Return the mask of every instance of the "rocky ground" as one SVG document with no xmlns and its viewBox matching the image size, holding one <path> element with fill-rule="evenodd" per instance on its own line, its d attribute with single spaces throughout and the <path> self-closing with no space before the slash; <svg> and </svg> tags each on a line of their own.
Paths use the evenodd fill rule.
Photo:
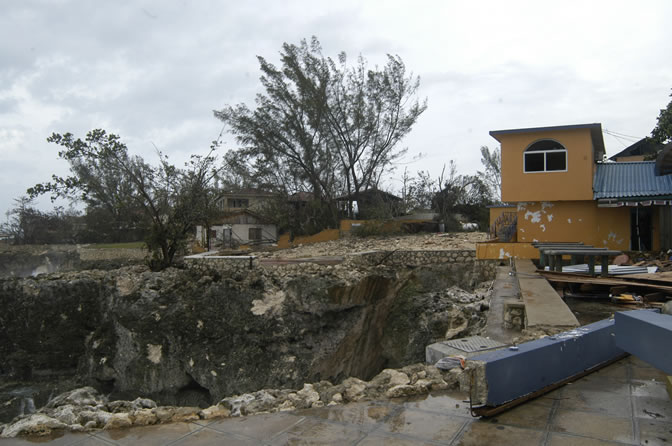
<svg viewBox="0 0 672 446">
<path fill-rule="evenodd" d="M 31 387 L 36 379 L 69 377 L 130 400 L 139 395 L 170 405 L 190 405 L 204 407 L 229 395 L 239 394 L 265 388 L 301 387 L 305 382 L 342 382 L 345 378 L 369 379 L 384 368 L 397 368 L 424 360 L 424 346 L 439 340 L 478 333 L 483 327 L 488 306 L 487 286 L 479 291 L 467 286 L 478 278 L 473 264 L 433 265 L 404 270 L 381 266 L 374 267 L 299 265 L 259 268 L 232 276 L 175 269 L 155 273 L 140 265 L 109 271 L 85 271 L 0 280 L 0 358 L 0 380 L 16 383 L 16 387 Z M 19 399 L 11 395 L 15 389 L 3 389 L 7 398 L 0 400 L 0 422 L 19 413 Z"/>
<path fill-rule="evenodd" d="M 2 436 L 47 432 L 52 429 L 88 430 L 319 406 L 363 399 L 410 395 L 454 386 L 458 375 L 422 365 L 425 346 L 441 340 L 478 334 L 486 322 L 491 274 L 471 259 L 449 263 L 396 267 L 356 263 L 348 257 L 339 265 L 297 264 L 247 268 L 232 273 L 219 270 L 170 269 L 156 273 L 141 265 L 106 271 L 94 270 L 40 275 L 36 277 L 0 279 L 0 382 L 0 422 L 7 423 Z M 352 238 L 262 254 L 290 258 L 343 255 L 372 250 L 470 250 L 485 234 L 463 233 L 365 239 Z"/>
<path fill-rule="evenodd" d="M 466 389 L 468 385 L 464 371 L 458 367 L 445 372 L 433 366 L 415 364 L 398 370 L 385 369 L 368 382 L 355 378 L 349 378 L 336 385 L 324 380 L 316 383 L 306 384 L 300 389 L 265 389 L 250 393 L 228 397 L 207 408 L 189 407 L 161 406 L 151 399 L 137 397 L 134 401 L 120 400 L 111 401 L 91 387 L 80 388 L 60 394 L 37 412 L 18 417 L 5 425 L 0 424 L 0 437 L 15 437 L 19 435 L 47 435 L 56 430 L 85 431 L 157 424 L 242 416 L 254 414 L 338 405 L 350 402 L 426 394 L 432 391 L 445 390 L 459 386 Z"/>
<path fill-rule="evenodd" d="M 487 233 L 477 232 L 459 232 L 457 233 L 444 233 L 418 234 L 398 236 L 372 237 L 363 238 L 353 237 L 344 238 L 332 241 L 302 245 L 289 249 L 261 252 L 254 254 L 262 257 L 281 258 L 293 258 L 327 256 L 343 256 L 354 253 L 378 250 L 390 251 L 395 250 L 426 251 L 435 250 L 475 250 L 476 242 L 487 241 Z"/>
</svg>

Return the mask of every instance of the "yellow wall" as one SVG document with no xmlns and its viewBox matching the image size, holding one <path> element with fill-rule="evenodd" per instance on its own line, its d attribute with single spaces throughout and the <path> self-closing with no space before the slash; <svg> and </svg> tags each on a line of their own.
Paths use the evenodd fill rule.
<svg viewBox="0 0 672 446">
<path fill-rule="evenodd" d="M 506 259 L 510 258 L 529 259 L 539 259 L 539 251 L 529 243 L 500 243 L 484 242 L 476 244 L 476 254 L 478 259 Z"/>
<path fill-rule="evenodd" d="M 580 129 L 526 133 L 517 133 L 497 135 L 497 139 L 501 142 L 502 172 L 502 200 L 506 202 L 535 201 L 584 200 L 592 200 L 593 196 L 592 184 L 594 169 L 593 150 L 590 129 Z M 524 173 L 523 154 L 529 145 L 541 139 L 550 139 L 560 142 L 567 150 L 567 172 L 540 172 Z"/>
<path fill-rule="evenodd" d="M 506 212 L 516 212 L 516 208 L 515 207 L 505 206 L 493 206 L 489 208 L 489 224 L 492 225 L 499 216 Z"/>
<path fill-rule="evenodd" d="M 550 202 L 518 203 L 518 242 L 551 241 L 580 242 L 598 247 L 607 247 L 611 249 L 630 250 L 630 212 L 628 207 L 610 208 L 598 208 L 596 201 L 579 201 L 561 202 Z"/>
<path fill-rule="evenodd" d="M 351 231 L 354 225 L 359 225 L 363 226 L 369 224 L 378 225 L 380 233 L 395 233 L 404 232 L 404 226 L 419 223 L 424 223 L 428 220 L 417 219 L 409 220 L 390 220 L 386 221 L 380 220 L 349 220 L 345 219 L 340 221 L 340 232 L 347 232 Z"/>
<path fill-rule="evenodd" d="M 281 249 L 285 249 L 302 244 L 309 244 L 335 240 L 339 238 L 339 229 L 326 229 L 316 234 L 308 236 L 296 236 L 291 243 L 289 234 L 283 234 L 278 239 L 277 246 Z"/>
</svg>

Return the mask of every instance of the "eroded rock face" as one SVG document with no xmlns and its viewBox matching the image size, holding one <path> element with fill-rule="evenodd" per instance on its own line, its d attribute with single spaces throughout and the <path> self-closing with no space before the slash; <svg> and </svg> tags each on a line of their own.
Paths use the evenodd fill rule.
<svg viewBox="0 0 672 446">
<path fill-rule="evenodd" d="M 478 330 L 483 322 L 481 295 L 470 295 L 466 302 L 450 285 L 464 279 L 455 266 L 401 271 L 382 266 L 357 269 L 293 265 L 286 268 L 262 269 L 227 277 L 215 271 L 206 274 L 174 269 L 156 273 L 139 266 L 110 271 L 92 271 L 48 275 L 35 278 L 0 280 L 0 347 L 0 377 L 28 381 L 38 375 L 71 373 L 113 394 L 150 397 L 164 404 L 206 407 L 225 397 L 266 388 L 302 388 L 296 394 L 297 400 L 314 402 L 319 389 L 300 387 L 306 382 L 339 382 L 348 377 L 368 380 L 385 367 L 397 367 L 424 360 L 424 346 L 449 335 L 465 335 Z M 365 390 L 356 383 L 331 396 L 328 402 L 355 398 Z M 113 418 L 111 422 L 122 426 L 127 420 Z M 394 387 L 410 385 L 396 378 Z M 409 389 L 401 387 L 393 392 L 402 394 Z"/>
</svg>

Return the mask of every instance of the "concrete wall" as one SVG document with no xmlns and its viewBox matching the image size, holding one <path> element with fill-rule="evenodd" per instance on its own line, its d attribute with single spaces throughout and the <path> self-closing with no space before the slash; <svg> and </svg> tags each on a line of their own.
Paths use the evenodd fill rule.
<svg viewBox="0 0 672 446">
<path fill-rule="evenodd" d="M 539 254 L 537 249 L 533 247 L 531 243 L 500 243 L 484 242 L 476 244 L 476 255 L 477 259 L 500 259 L 502 260 L 511 258 L 524 259 L 539 259 Z"/>
<path fill-rule="evenodd" d="M 241 243 L 246 243 L 251 241 L 249 237 L 249 228 L 262 228 L 262 240 L 268 240 L 277 241 L 277 229 L 275 225 L 249 224 L 233 224 L 232 227 L 232 234 L 233 240 L 237 241 Z"/>
<path fill-rule="evenodd" d="M 477 283 L 488 280 L 494 279 L 499 261 L 490 259 L 477 259 L 476 251 L 472 250 L 438 250 L 434 251 L 375 251 L 360 253 L 356 255 L 356 261 L 366 265 L 372 266 L 382 264 L 387 266 L 410 267 L 433 265 L 441 264 L 442 265 L 448 264 L 453 265 L 457 268 L 455 272 L 459 274 L 466 274 L 465 266 L 469 271 L 473 283 Z"/>
<path fill-rule="evenodd" d="M 498 136 L 501 142 L 502 172 L 502 200 L 506 202 L 534 201 L 581 200 L 592 200 L 593 191 L 592 186 L 594 170 L 593 151 L 590 129 L 586 129 L 506 134 Z M 523 161 L 525 149 L 535 142 L 542 139 L 552 139 L 562 144 L 567 150 L 567 172 L 543 172 L 525 173 Z"/>
<path fill-rule="evenodd" d="M 224 228 L 232 228 L 232 236 L 233 240 L 241 244 L 250 242 L 249 235 L 249 228 L 262 228 L 262 239 L 268 241 L 268 240 L 275 241 L 277 240 L 277 227 L 274 225 L 252 224 L 235 224 L 231 225 L 216 225 L 211 227 L 211 230 L 215 230 L 217 242 L 211 242 L 214 247 L 218 242 L 221 243 L 224 239 Z M 207 240 L 204 228 L 201 226 L 196 226 L 196 240 L 200 242 L 202 246 L 206 245 Z"/>
<path fill-rule="evenodd" d="M 148 253 L 147 249 L 139 248 L 87 248 L 83 247 L 79 250 L 80 260 L 87 261 L 93 260 L 97 261 L 104 260 L 144 260 Z"/>
</svg>

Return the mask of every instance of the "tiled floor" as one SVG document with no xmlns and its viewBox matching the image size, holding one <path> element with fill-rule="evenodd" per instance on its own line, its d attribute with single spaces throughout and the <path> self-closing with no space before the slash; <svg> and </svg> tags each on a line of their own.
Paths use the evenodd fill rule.
<svg viewBox="0 0 672 446">
<path fill-rule="evenodd" d="M 473 419 L 463 395 L 451 394 L 429 396 L 421 399 L 359 403 L 287 413 L 269 414 L 207 422 L 181 423 L 99 432 L 92 434 L 67 434 L 51 439 L 9 439 L 0 441 L 0 446 L 28 445 L 48 441 L 50 445 L 204 445 L 296 445 L 311 444 L 376 445 L 510 445 L 517 446 L 538 445 L 561 446 L 634 445 L 672 445 L 672 402 L 666 392 L 662 373 L 633 357 L 629 357 L 609 367 L 490 419 Z"/>
</svg>

